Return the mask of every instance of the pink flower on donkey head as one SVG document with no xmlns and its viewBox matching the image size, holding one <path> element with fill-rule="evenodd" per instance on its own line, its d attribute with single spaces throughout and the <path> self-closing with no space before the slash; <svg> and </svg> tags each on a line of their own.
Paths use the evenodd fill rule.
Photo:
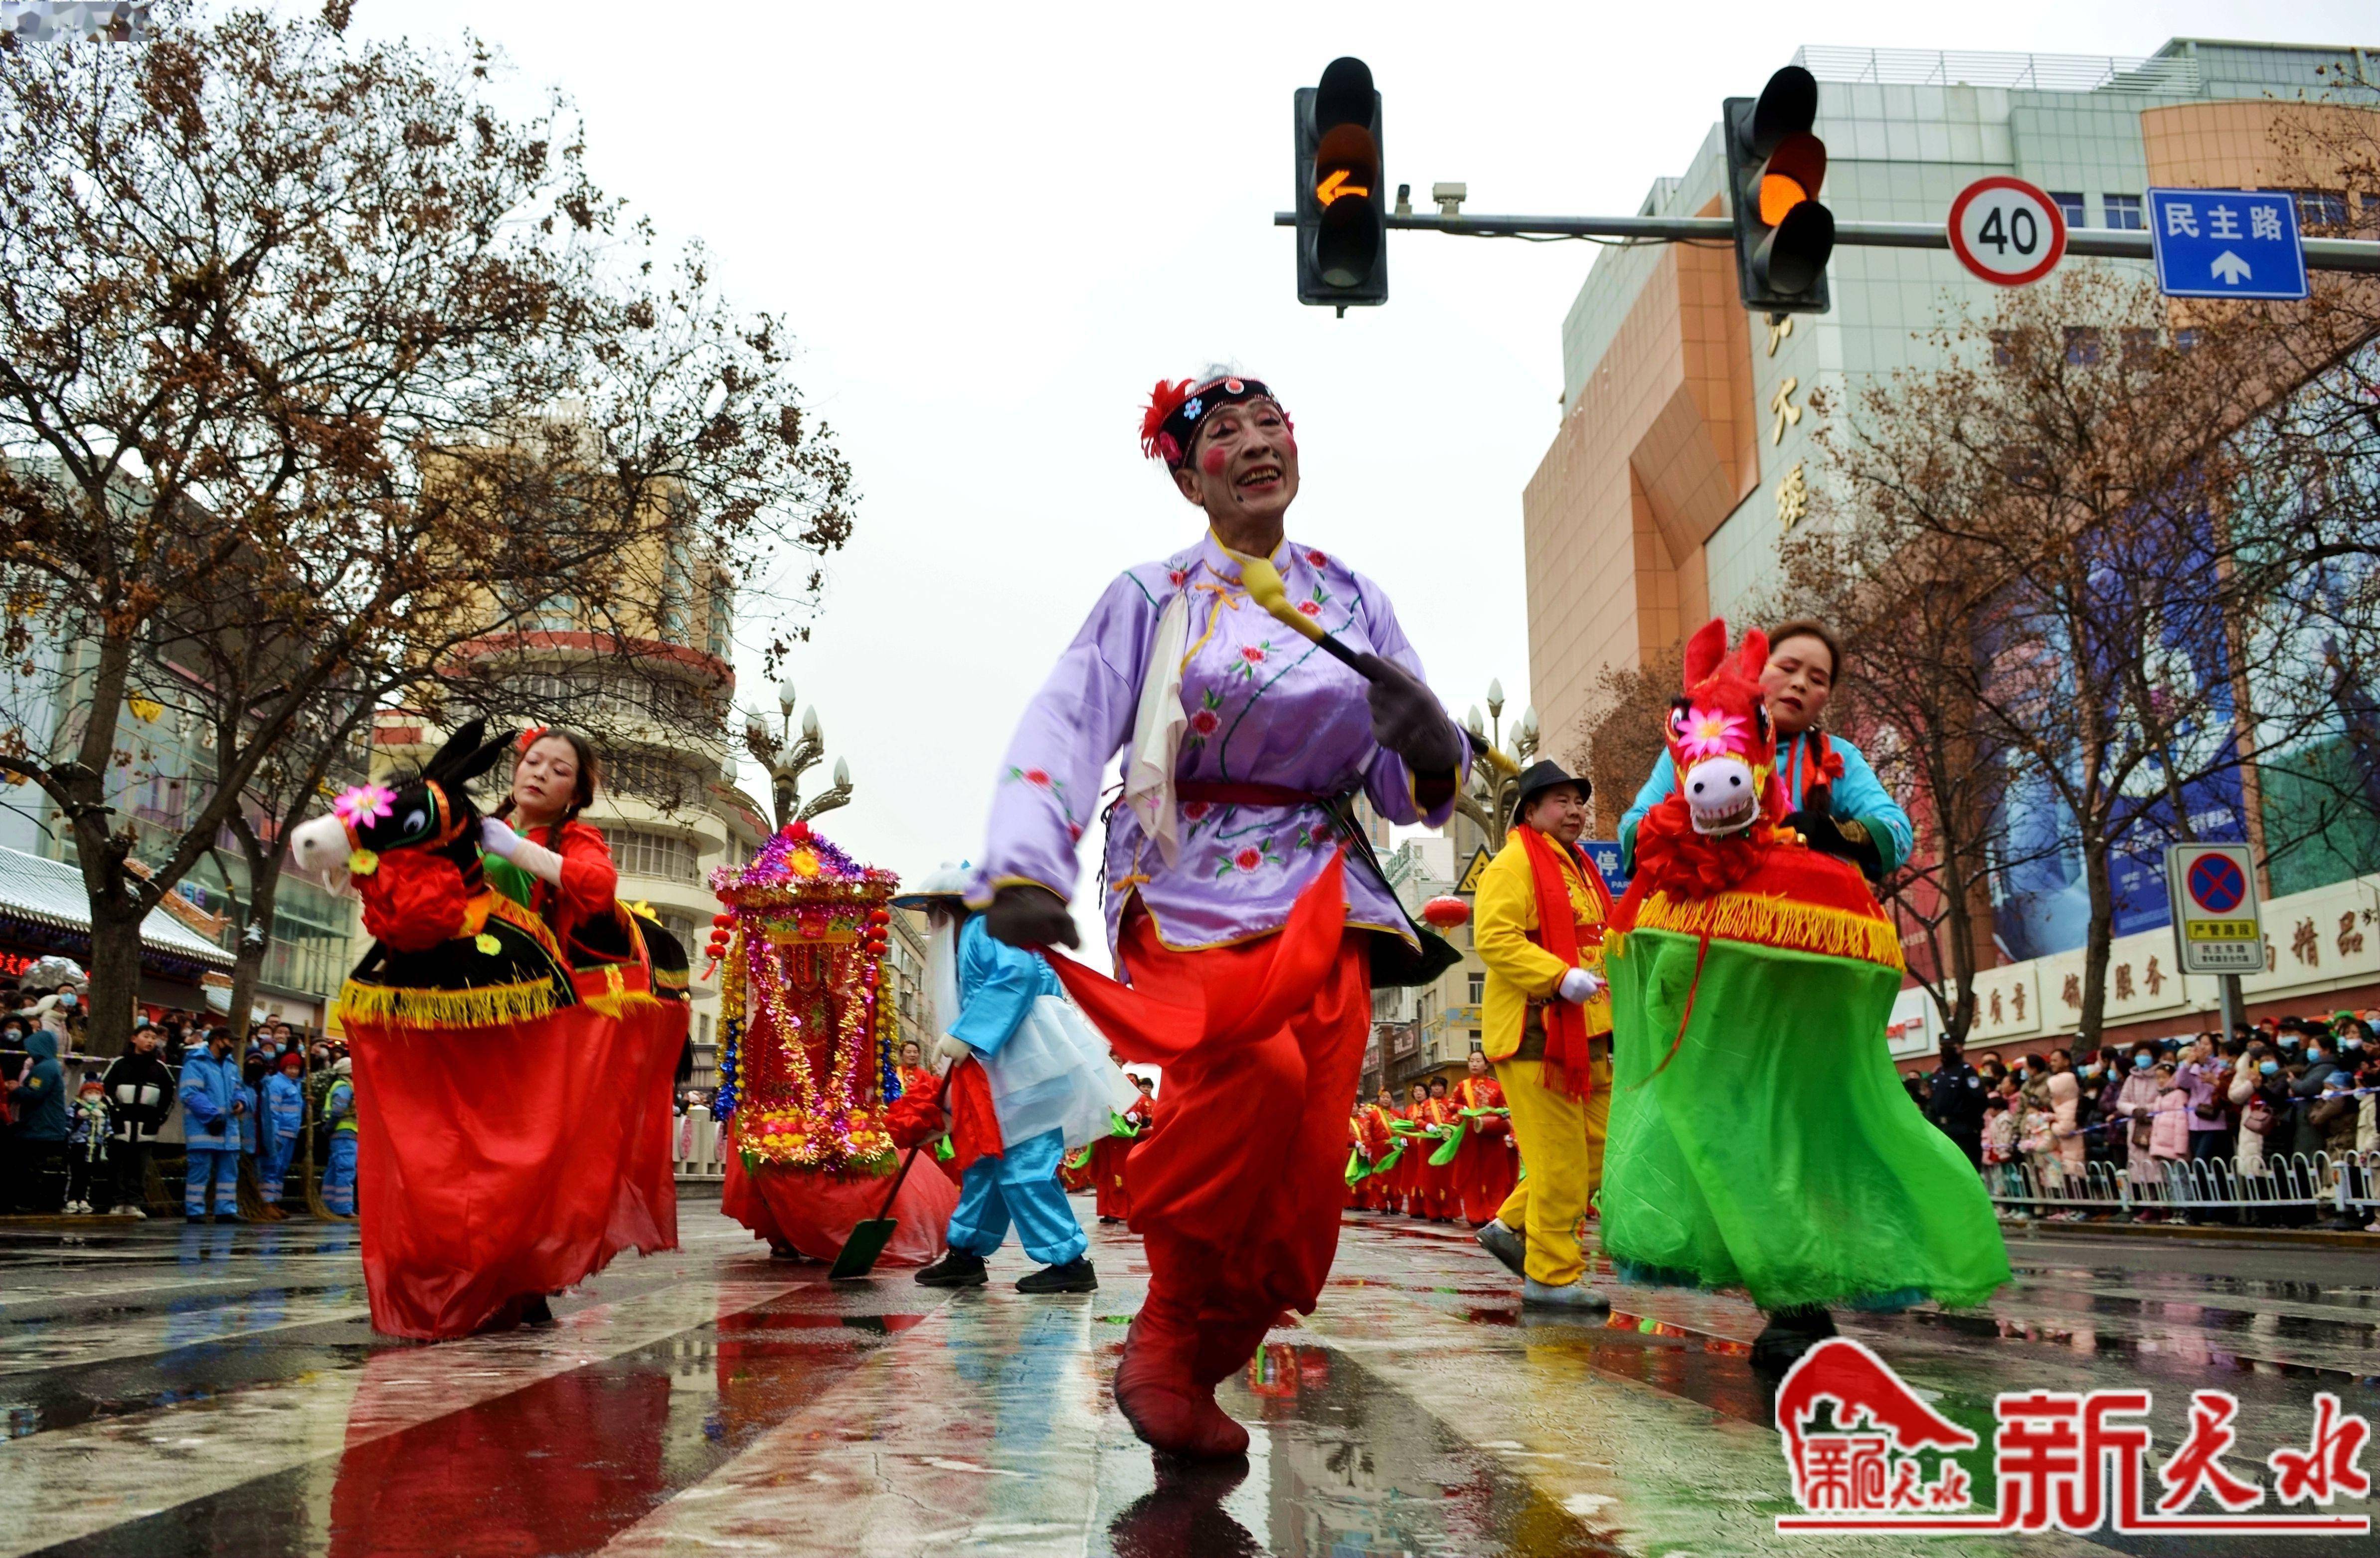
<svg viewBox="0 0 2380 1558">
<path fill-rule="evenodd" d="M 1689 759 L 1723 756 L 1739 749 L 1740 739 L 1748 727 L 1748 720 L 1722 710 L 1695 705 L 1684 716 L 1679 736 L 1681 751 Z"/>
<path fill-rule="evenodd" d="M 395 793 L 376 782 L 348 787 L 334 801 L 333 813 L 350 827 L 360 828 L 392 814 Z"/>
</svg>

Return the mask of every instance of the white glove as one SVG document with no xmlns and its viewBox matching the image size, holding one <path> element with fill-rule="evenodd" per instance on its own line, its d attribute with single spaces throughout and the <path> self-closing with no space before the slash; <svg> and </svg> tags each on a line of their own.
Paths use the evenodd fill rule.
<svg viewBox="0 0 2380 1558">
<path fill-rule="evenodd" d="M 973 1051 L 965 1042 L 951 1036 L 945 1035 L 937 1041 L 936 1054 L 946 1063 L 953 1064 L 972 1054 Z"/>
<path fill-rule="evenodd" d="M 1605 981 L 1587 970 L 1573 968 L 1564 974 L 1558 987 L 1558 993 L 1561 999 L 1577 1004 L 1583 1004 L 1592 999 L 1605 988 Z"/>
<path fill-rule="evenodd" d="M 512 859 L 515 850 L 522 841 L 521 835 L 503 820 L 492 816 L 482 818 L 480 832 L 482 849 L 508 861 Z"/>
</svg>

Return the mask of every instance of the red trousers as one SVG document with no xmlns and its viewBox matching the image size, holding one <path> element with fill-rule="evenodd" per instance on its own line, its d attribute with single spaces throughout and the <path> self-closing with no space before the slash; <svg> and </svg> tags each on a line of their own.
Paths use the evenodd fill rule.
<svg viewBox="0 0 2380 1558">
<path fill-rule="evenodd" d="M 1337 956 L 1306 1004 L 1270 1034 L 1212 1055 L 1195 1049 L 1165 1070 L 1165 1126 L 1132 1151 L 1126 1172 L 1133 1228 L 1143 1235 L 1151 1275 L 1146 1312 L 1162 1327 L 1220 1328 L 1235 1338 L 1223 1376 L 1245 1363 L 1281 1309 L 1312 1312 L 1335 1255 L 1344 1188 L 1347 1109 L 1356 1090 L 1371 1011 L 1366 932 L 1343 933 Z M 1226 1010 L 1240 1004 L 1272 957 L 1270 940 L 1184 953 L 1163 948 L 1148 916 L 1135 913 L 1124 927 L 1119 957 L 1135 991 L 1169 1004 Z"/>
<path fill-rule="evenodd" d="M 1336 858 L 1303 894 L 1281 932 L 1236 945 L 1185 952 L 1168 950 L 1137 904 L 1126 915 L 1118 949 L 1128 989 L 1063 956 L 1050 958 L 1058 977 L 1124 1058 L 1164 1065 L 1162 1126 L 1133 1148 L 1125 1171 L 1133 1229 L 1143 1235 L 1151 1284 L 1129 1344 L 1155 1373 L 1176 1373 L 1210 1388 L 1245 1364 L 1282 1309 L 1312 1312 L 1334 1258 L 1343 1197 L 1347 1113 L 1354 1098 L 1370 1017 L 1367 932 L 1346 929 L 1342 862 Z"/>
</svg>

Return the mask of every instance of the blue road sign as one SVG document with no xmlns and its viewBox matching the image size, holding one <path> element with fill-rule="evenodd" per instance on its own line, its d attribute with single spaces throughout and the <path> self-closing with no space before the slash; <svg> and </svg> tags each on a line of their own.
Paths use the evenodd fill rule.
<svg viewBox="0 0 2380 1558">
<path fill-rule="evenodd" d="M 1608 888 L 1616 896 L 1624 894 L 1632 878 L 1621 870 L 1621 845 L 1616 841 L 1581 839 L 1579 846 L 1597 870 Z"/>
<path fill-rule="evenodd" d="M 2301 300 L 2308 296 L 2308 282 L 2293 198 L 2288 192 L 2190 189 L 2151 189 L 2148 192 L 2151 236 L 2160 289 L 2167 296 Z"/>
</svg>

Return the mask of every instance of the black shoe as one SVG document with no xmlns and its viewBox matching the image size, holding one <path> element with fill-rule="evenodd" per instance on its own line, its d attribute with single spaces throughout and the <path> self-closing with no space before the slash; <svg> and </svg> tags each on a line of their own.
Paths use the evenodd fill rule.
<svg viewBox="0 0 2380 1558">
<path fill-rule="evenodd" d="M 1826 1308 L 1813 1305 L 1769 1311 L 1767 1325 L 1753 1345 L 1752 1358 L 1755 1369 L 1781 1373 L 1820 1342 L 1839 1333 Z"/>
<path fill-rule="evenodd" d="M 1475 1232 L 1475 1240 L 1515 1275 L 1525 1275 L 1525 1243 L 1523 1235 L 1499 1220 L 1492 1220 Z"/>
<path fill-rule="evenodd" d="M 1098 1220 L 1102 1224 L 1114 1224 L 1122 1223 L 1123 1219 L 1109 1215 L 1100 1215 Z"/>
<path fill-rule="evenodd" d="M 537 1294 L 528 1296 L 520 1310 L 520 1323 L 526 1326 L 550 1326 L 556 1323 L 546 1295 Z"/>
<path fill-rule="evenodd" d="M 988 1281 L 988 1273 L 983 1258 L 953 1249 L 947 1252 L 942 1259 L 917 1272 L 914 1280 L 923 1285 L 948 1287 L 969 1287 L 984 1285 Z"/>
<path fill-rule="evenodd" d="M 1027 1294 L 1089 1293 L 1098 1289 L 1099 1284 L 1093 1264 L 1087 1257 L 1079 1256 L 1065 1264 L 1047 1266 L 1021 1279 L 1015 1285 L 1018 1292 Z"/>
</svg>

